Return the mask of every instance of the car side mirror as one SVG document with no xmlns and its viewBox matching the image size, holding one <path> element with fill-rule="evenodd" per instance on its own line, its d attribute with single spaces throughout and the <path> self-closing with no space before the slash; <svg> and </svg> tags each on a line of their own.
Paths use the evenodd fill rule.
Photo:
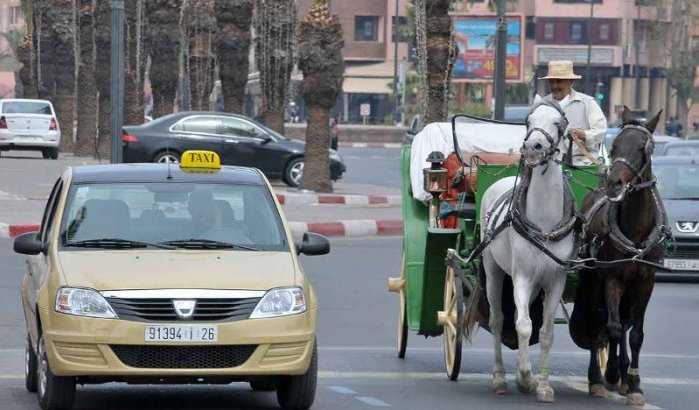
<svg viewBox="0 0 699 410">
<path fill-rule="evenodd" d="M 325 236 L 318 234 L 310 232 L 304 233 L 302 242 L 296 244 L 296 249 L 299 254 L 303 253 L 303 254 L 311 256 L 316 255 L 324 255 L 329 253 L 330 249 L 329 241 Z"/>
<path fill-rule="evenodd" d="M 262 139 L 262 140 L 261 144 L 264 145 L 272 141 L 272 139 L 268 134 L 264 133 L 265 134 L 258 134 L 257 136 Z"/>
<path fill-rule="evenodd" d="M 38 232 L 28 232 L 30 233 L 25 233 L 16 237 L 14 243 L 14 252 L 27 255 L 36 255 L 40 253 L 44 253 L 46 249 L 42 243 Z"/>
</svg>

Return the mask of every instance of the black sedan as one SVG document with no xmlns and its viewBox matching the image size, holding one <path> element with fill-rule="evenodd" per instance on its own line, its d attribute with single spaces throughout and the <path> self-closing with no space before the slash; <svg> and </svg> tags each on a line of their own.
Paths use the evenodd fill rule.
<svg viewBox="0 0 699 410">
<path fill-rule="evenodd" d="M 124 126 L 123 131 L 123 161 L 127 163 L 164 162 L 178 163 L 182 152 L 189 150 L 209 150 L 219 153 L 223 165 L 233 165 L 258 168 L 270 178 L 282 178 L 289 186 L 299 186 L 303 174 L 305 146 L 304 142 L 291 140 L 255 121 L 243 116 L 218 112 L 181 112 L 164 116 L 153 121 L 139 126 Z M 330 171 L 333 181 L 341 178 L 346 169 L 341 157 L 335 150 L 330 150 Z"/>
</svg>

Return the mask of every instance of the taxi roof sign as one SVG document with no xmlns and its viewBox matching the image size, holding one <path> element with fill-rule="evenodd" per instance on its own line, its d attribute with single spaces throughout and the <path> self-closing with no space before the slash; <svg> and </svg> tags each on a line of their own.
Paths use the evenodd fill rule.
<svg viewBox="0 0 699 410">
<path fill-rule="evenodd" d="M 221 167 L 221 163 L 219 155 L 215 152 L 211 151 L 197 150 L 190 150 L 192 151 L 187 151 L 182 154 L 180 162 L 180 167 L 183 171 L 188 172 L 210 173 L 217 172 Z"/>
</svg>

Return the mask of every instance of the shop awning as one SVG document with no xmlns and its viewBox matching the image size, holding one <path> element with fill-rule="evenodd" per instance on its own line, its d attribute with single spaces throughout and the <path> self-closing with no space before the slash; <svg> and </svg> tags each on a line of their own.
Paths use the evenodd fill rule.
<svg viewBox="0 0 699 410">
<path fill-rule="evenodd" d="M 393 78 L 369 78 L 347 77 L 346 75 L 343 85 L 343 93 L 358 93 L 381 94 L 391 94 L 392 91 L 389 85 Z"/>
</svg>

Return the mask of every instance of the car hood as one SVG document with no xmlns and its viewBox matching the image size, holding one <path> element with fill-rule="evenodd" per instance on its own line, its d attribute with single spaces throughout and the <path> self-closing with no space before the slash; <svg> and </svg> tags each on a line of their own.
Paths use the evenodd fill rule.
<svg viewBox="0 0 699 410">
<path fill-rule="evenodd" d="M 677 238 L 699 238 L 699 200 L 663 200 L 668 218 L 668 223 L 671 225 L 673 236 Z"/>
<path fill-rule="evenodd" d="M 294 260 L 289 252 L 216 251 L 162 250 L 141 250 L 136 251 L 132 250 L 88 250 L 60 252 L 59 257 L 61 267 L 68 286 L 90 288 L 102 291 L 107 290 L 156 289 L 171 288 L 266 290 L 277 287 L 294 285 L 295 275 Z"/>
</svg>

